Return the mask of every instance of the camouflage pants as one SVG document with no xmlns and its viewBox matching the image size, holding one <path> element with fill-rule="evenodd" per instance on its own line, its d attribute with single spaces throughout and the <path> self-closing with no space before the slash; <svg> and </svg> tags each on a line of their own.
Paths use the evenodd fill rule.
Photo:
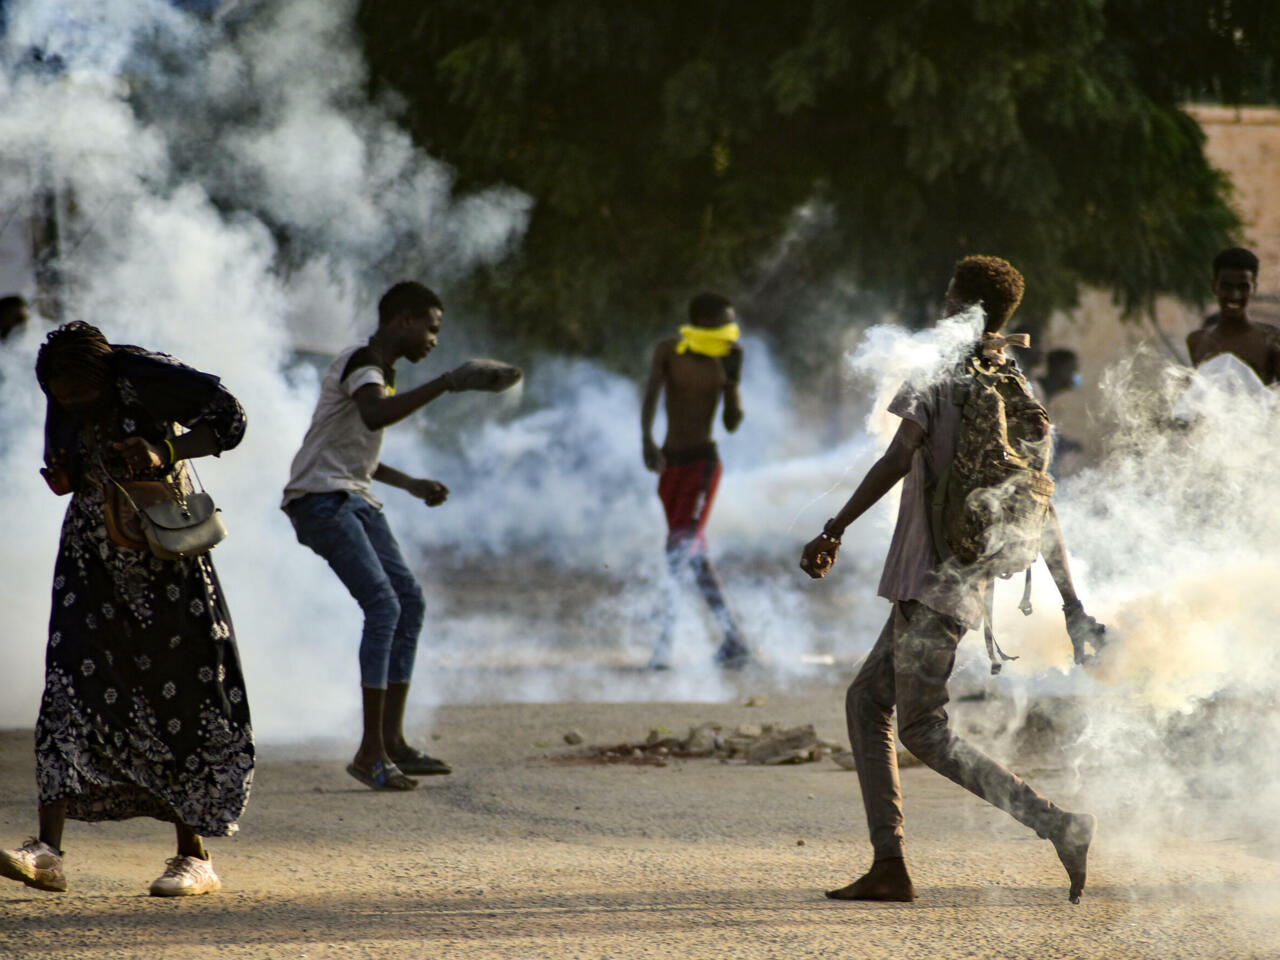
<svg viewBox="0 0 1280 960">
<path fill-rule="evenodd" d="M 1045 839 L 1063 817 L 1063 811 L 1006 768 L 953 734 L 945 707 L 949 700 L 947 683 L 954 665 L 956 647 L 965 631 L 962 624 L 915 601 L 895 602 L 890 618 L 846 694 L 846 719 L 876 860 L 903 856 L 904 835 L 902 806 L 892 716 L 896 704 L 902 743 L 923 763 L 1007 813 Z"/>
</svg>

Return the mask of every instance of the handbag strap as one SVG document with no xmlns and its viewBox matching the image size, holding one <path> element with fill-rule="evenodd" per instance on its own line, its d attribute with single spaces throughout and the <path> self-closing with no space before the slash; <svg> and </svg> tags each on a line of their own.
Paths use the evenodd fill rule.
<svg viewBox="0 0 1280 960">
<path fill-rule="evenodd" d="M 117 480 L 111 473 L 106 466 L 102 458 L 100 450 L 95 450 L 95 461 L 108 481 L 114 485 L 124 496 L 135 511 L 141 513 L 141 510 L 126 487 Z"/>
<path fill-rule="evenodd" d="M 204 485 L 195 466 L 194 459 L 186 459 L 181 461 L 175 461 L 172 465 L 176 470 L 178 463 L 184 464 L 194 478 L 195 482 L 198 486 L 198 492 L 207 493 L 207 489 Z"/>
<path fill-rule="evenodd" d="M 175 461 L 169 465 L 174 474 L 173 478 L 165 478 L 155 482 L 161 483 L 168 487 L 177 501 L 181 504 L 185 504 L 187 493 L 183 490 L 180 471 L 185 468 L 178 465 L 183 464 L 190 466 L 190 471 L 200 484 L 199 492 L 207 492 L 195 469 L 190 460 Z M 103 459 L 100 448 L 95 450 L 94 459 L 105 477 L 122 493 L 133 509 L 139 513 L 143 513 L 143 509 L 137 503 L 127 488 L 108 469 Z"/>
</svg>

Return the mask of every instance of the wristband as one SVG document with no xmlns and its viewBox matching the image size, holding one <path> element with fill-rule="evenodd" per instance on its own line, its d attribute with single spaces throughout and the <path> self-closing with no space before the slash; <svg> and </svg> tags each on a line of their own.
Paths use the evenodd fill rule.
<svg viewBox="0 0 1280 960">
<path fill-rule="evenodd" d="M 163 441 L 169 452 L 169 460 L 167 466 L 172 466 L 176 461 L 176 453 L 172 443 L 167 437 Z"/>
<path fill-rule="evenodd" d="M 832 535 L 827 529 L 828 526 L 834 522 L 834 517 L 828 520 L 824 526 L 819 536 L 828 542 L 838 546 L 842 543 L 840 537 Z"/>
</svg>

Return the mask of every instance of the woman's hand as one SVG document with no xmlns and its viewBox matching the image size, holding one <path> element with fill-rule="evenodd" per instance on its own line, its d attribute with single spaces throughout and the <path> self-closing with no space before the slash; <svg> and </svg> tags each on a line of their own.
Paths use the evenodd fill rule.
<svg viewBox="0 0 1280 960">
<path fill-rule="evenodd" d="M 46 467 L 41 468 L 40 472 L 51 490 L 58 496 L 63 496 L 72 492 L 73 487 L 66 466 L 66 454 L 60 451 L 49 455 L 46 462 Z"/>
<path fill-rule="evenodd" d="M 149 470 L 161 468 L 169 464 L 169 457 L 167 448 L 155 445 L 141 437 L 132 437 L 123 441 L 112 443 L 113 449 L 119 453 L 121 459 L 133 475 Z"/>
</svg>

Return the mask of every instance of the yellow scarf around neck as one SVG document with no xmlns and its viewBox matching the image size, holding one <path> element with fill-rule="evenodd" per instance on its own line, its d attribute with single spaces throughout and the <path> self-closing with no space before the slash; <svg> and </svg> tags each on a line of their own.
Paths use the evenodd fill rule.
<svg viewBox="0 0 1280 960">
<path fill-rule="evenodd" d="M 728 355 L 732 346 L 739 339 L 740 329 L 736 323 L 731 323 L 718 327 L 712 328 L 684 325 L 679 328 L 681 339 L 674 349 L 678 355 L 691 351 L 697 354 L 718 358 Z"/>
</svg>

